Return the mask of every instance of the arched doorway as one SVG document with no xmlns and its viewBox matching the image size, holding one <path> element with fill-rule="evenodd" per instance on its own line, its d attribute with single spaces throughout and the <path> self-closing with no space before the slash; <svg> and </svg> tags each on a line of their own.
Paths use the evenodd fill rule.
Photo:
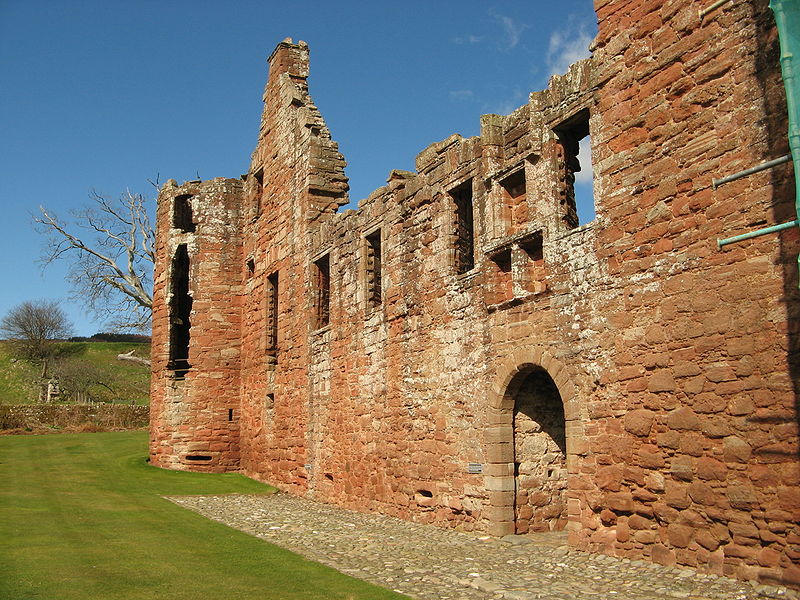
<svg viewBox="0 0 800 600">
<path fill-rule="evenodd" d="M 512 435 L 513 439 L 514 504 L 514 532 L 518 534 L 563 530 L 567 522 L 567 511 L 566 423 L 563 403 L 557 386 L 546 370 L 541 367 L 531 366 L 516 374 L 509 384 L 506 394 L 513 399 Z"/>
<path fill-rule="evenodd" d="M 538 345 L 518 349 L 497 363 L 494 382 L 489 385 L 485 435 L 485 483 L 488 497 L 487 532 L 500 536 L 528 531 L 579 530 L 584 501 L 572 486 L 576 458 L 577 441 L 584 438 L 574 370 Z"/>
</svg>

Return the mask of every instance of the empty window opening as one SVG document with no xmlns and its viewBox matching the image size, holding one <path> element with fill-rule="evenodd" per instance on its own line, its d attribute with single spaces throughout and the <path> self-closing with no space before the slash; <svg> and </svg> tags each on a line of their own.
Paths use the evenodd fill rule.
<svg viewBox="0 0 800 600">
<path fill-rule="evenodd" d="M 314 262 L 313 271 L 315 295 L 315 328 L 321 328 L 327 326 L 330 320 L 330 266 L 329 255 L 326 255 Z"/>
<path fill-rule="evenodd" d="M 185 233 L 194 233 L 196 229 L 193 219 L 191 200 L 192 195 L 180 195 L 175 197 L 173 208 L 173 227 L 178 229 Z"/>
<path fill-rule="evenodd" d="M 234 409 L 230 408 L 228 410 L 228 421 L 231 422 L 234 420 Z"/>
<path fill-rule="evenodd" d="M 591 139 L 589 133 L 589 109 L 584 109 L 555 128 L 558 141 L 557 149 L 561 183 L 559 194 L 562 218 L 570 229 L 595 219 L 595 212 L 593 192 L 593 170 L 591 160 Z"/>
<path fill-rule="evenodd" d="M 263 168 L 256 171 L 253 175 L 256 183 L 252 205 L 252 218 L 255 219 L 260 215 L 264 183 Z"/>
<path fill-rule="evenodd" d="M 170 311 L 170 340 L 168 368 L 173 371 L 176 378 L 183 378 L 190 368 L 189 357 L 190 333 L 191 325 L 190 318 L 192 307 L 192 298 L 189 292 L 189 275 L 190 265 L 187 247 L 185 244 L 180 244 L 172 261 L 171 276 L 171 296 L 169 305 Z"/>
<path fill-rule="evenodd" d="M 268 276 L 267 280 L 266 289 L 265 307 L 266 311 L 265 317 L 266 335 L 266 350 L 269 355 L 275 356 L 278 349 L 278 298 L 279 282 L 278 271 Z"/>
<path fill-rule="evenodd" d="M 325 475 L 324 475 L 327 480 L 332 482 L 334 479 L 334 478 L 333 474 L 329 473 L 325 473 Z"/>
<path fill-rule="evenodd" d="M 520 260 L 519 279 L 522 287 L 526 292 L 537 293 L 542 292 L 546 290 L 546 272 L 543 251 L 543 237 L 540 231 L 519 241 L 520 254 Z"/>
<path fill-rule="evenodd" d="M 512 253 L 511 247 L 505 247 L 490 256 L 489 284 L 486 289 L 486 303 L 490 305 L 500 304 L 513 298 Z"/>
<path fill-rule="evenodd" d="M 249 258 L 246 263 L 247 273 L 248 271 L 248 276 L 252 276 L 254 274 L 255 268 L 255 263 L 253 258 Z"/>
<path fill-rule="evenodd" d="M 211 461 L 212 457 L 208 455 L 186 455 L 185 458 L 188 461 Z"/>
<path fill-rule="evenodd" d="M 266 395 L 265 407 L 270 409 L 275 407 L 274 406 L 274 394 L 270 393 Z"/>
<path fill-rule="evenodd" d="M 528 208 L 526 192 L 525 170 L 523 168 L 508 176 L 500 182 L 503 203 L 502 210 L 503 219 L 505 227 L 505 235 L 512 234 L 520 230 L 528 221 Z"/>
<path fill-rule="evenodd" d="M 433 497 L 433 493 L 431 491 L 424 489 L 420 489 L 416 491 L 416 494 L 417 500 L 425 500 L 430 499 Z"/>
<path fill-rule="evenodd" d="M 381 234 L 381 230 L 377 230 L 365 238 L 365 277 L 367 305 L 370 308 L 375 308 L 381 304 L 382 296 L 382 279 Z"/>
<path fill-rule="evenodd" d="M 474 231 L 472 182 L 471 179 L 449 191 L 454 203 L 454 213 L 455 221 L 454 225 L 455 243 L 455 266 L 457 274 L 463 274 L 473 269 L 475 265 L 474 250 Z"/>
</svg>

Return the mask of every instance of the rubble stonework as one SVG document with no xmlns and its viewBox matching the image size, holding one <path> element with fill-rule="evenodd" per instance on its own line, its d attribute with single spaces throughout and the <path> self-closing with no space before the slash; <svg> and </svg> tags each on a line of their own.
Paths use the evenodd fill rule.
<svg viewBox="0 0 800 600">
<path fill-rule="evenodd" d="M 718 249 L 716 239 L 794 218 L 791 166 L 784 165 L 714 189 L 711 180 L 787 153 L 786 113 L 773 18 L 764 0 L 739 1 L 700 19 L 696 2 L 595 0 L 599 29 L 591 58 L 577 63 L 509 116 L 483 115 L 479 137 L 451 136 L 417 155 L 416 172 L 396 171 L 355 210 L 339 210 L 348 203 L 345 163 L 308 91 L 308 47 L 285 40 L 272 53 L 258 145 L 243 179 L 166 184 L 159 197 L 154 307 L 151 462 L 162 467 L 214 471 L 239 471 L 290 492 L 347 507 L 496 535 L 567 528 L 571 544 L 583 549 L 769 582 L 800 585 L 800 520 L 797 413 L 797 230 L 789 230 Z M 573 192 L 577 139 L 591 133 L 596 220 L 578 225 Z"/>
</svg>

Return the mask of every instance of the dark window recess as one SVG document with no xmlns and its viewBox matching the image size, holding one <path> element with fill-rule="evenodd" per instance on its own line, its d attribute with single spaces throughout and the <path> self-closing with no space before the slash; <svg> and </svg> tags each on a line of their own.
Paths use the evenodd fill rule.
<svg viewBox="0 0 800 600">
<path fill-rule="evenodd" d="M 420 499 L 429 499 L 433 497 L 433 493 L 431 491 L 424 489 L 420 489 L 415 492 L 419 500 Z"/>
<path fill-rule="evenodd" d="M 493 263 L 494 267 L 487 272 L 487 281 L 488 285 L 485 290 L 487 304 L 499 304 L 513 298 L 512 257 L 512 250 L 510 246 L 497 251 L 489 257 L 491 261 L 490 267 Z"/>
<path fill-rule="evenodd" d="M 558 126 L 554 130 L 558 139 L 557 149 L 561 183 L 559 194 L 562 218 L 569 228 L 577 227 L 580 223 L 578 214 L 581 212 L 587 214 L 593 218 L 594 211 L 593 198 L 581 199 L 581 204 L 591 204 L 591 207 L 583 206 L 580 212 L 576 200 L 576 191 L 575 187 L 576 175 L 584 166 L 591 171 L 591 164 L 581 165 L 579 158 L 581 140 L 589 136 L 589 109 L 584 109 Z"/>
<path fill-rule="evenodd" d="M 511 248 L 508 247 L 492 255 L 491 259 L 502 273 L 510 273 L 512 268 L 512 255 Z"/>
<path fill-rule="evenodd" d="M 537 232 L 519 241 L 519 246 L 522 252 L 524 266 L 521 270 L 520 274 L 522 286 L 526 291 L 533 293 L 539 293 L 546 290 L 546 284 L 547 274 L 544 261 L 543 252 L 543 238 L 541 232 Z"/>
<path fill-rule="evenodd" d="M 370 308 L 374 308 L 380 305 L 382 300 L 382 279 L 381 232 L 380 229 L 365 238 L 366 245 L 365 250 L 365 272 L 366 282 L 367 304 Z"/>
<path fill-rule="evenodd" d="M 270 409 L 274 408 L 274 394 L 271 393 L 266 395 L 266 400 L 265 404 L 267 409 L 268 408 Z"/>
<path fill-rule="evenodd" d="M 474 248 L 474 232 L 472 186 L 472 180 L 470 179 L 449 192 L 454 204 L 455 222 L 454 226 L 455 240 L 455 266 L 458 274 L 466 273 L 475 267 Z"/>
<path fill-rule="evenodd" d="M 170 322 L 170 340 L 168 368 L 173 371 L 176 378 L 183 378 L 190 368 L 189 357 L 190 333 L 191 325 L 190 318 L 192 307 L 192 298 L 189 294 L 189 279 L 190 263 L 186 244 L 180 244 L 172 261 L 171 275 Z"/>
<path fill-rule="evenodd" d="M 254 259 L 250 258 L 249 258 L 246 263 L 247 270 L 248 274 L 248 276 L 252 276 L 253 275 L 255 270 L 255 266 Z"/>
<path fill-rule="evenodd" d="M 254 191 L 254 195 L 252 208 L 253 212 L 252 217 L 254 219 L 260 215 L 263 192 L 264 182 L 263 169 L 260 169 L 253 174 L 256 181 L 256 188 Z"/>
<path fill-rule="evenodd" d="M 329 254 L 314 262 L 313 273 L 315 280 L 315 328 L 321 328 L 327 326 L 330 320 L 330 269 Z"/>
<path fill-rule="evenodd" d="M 186 454 L 185 459 L 189 461 L 211 461 L 212 457 L 208 455 L 187 455 Z"/>
<path fill-rule="evenodd" d="M 523 168 L 503 179 L 500 183 L 503 193 L 503 219 L 506 231 L 504 232 L 506 235 L 515 233 L 521 229 L 528 221 L 528 208 L 526 194 L 525 170 Z"/>
<path fill-rule="evenodd" d="M 234 409 L 230 408 L 228 410 L 228 421 L 231 422 L 234 420 Z"/>
<path fill-rule="evenodd" d="M 185 233 L 194 233 L 196 229 L 193 219 L 191 201 L 192 195 L 180 195 L 175 197 L 173 209 L 173 227 L 178 229 Z"/>
<path fill-rule="evenodd" d="M 267 277 L 265 305 L 265 317 L 266 347 L 267 353 L 274 356 L 277 352 L 278 348 L 278 298 L 279 284 L 278 271 Z"/>
</svg>

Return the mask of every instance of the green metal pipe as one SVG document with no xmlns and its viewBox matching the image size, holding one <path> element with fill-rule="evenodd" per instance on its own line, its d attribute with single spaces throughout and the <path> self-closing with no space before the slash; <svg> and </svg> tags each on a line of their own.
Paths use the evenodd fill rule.
<svg viewBox="0 0 800 600">
<path fill-rule="evenodd" d="M 790 154 L 773 160 L 768 161 L 754 167 L 752 167 L 725 177 L 718 179 L 712 181 L 712 188 L 715 189 L 723 184 L 731 182 L 761 171 L 789 162 L 793 159 Z"/>
<path fill-rule="evenodd" d="M 717 242 L 719 248 L 726 245 L 740 241 L 783 230 L 800 225 L 800 220 L 796 219 L 792 221 L 771 226 L 754 231 L 724 239 L 718 239 Z"/>
<path fill-rule="evenodd" d="M 725 4 L 731 0 L 718 0 L 706 8 L 699 11 L 699 15 L 701 20 L 708 14 L 713 11 L 717 8 Z"/>
<path fill-rule="evenodd" d="M 780 40 L 781 54 L 780 62 L 786 95 L 789 126 L 788 131 L 789 144 L 793 159 L 795 179 L 795 207 L 797 220 L 800 220 L 800 78 L 800 21 L 800 0 L 770 0 L 770 6 L 773 10 Z M 798 256 L 798 272 L 800 272 L 800 256 Z"/>
</svg>

